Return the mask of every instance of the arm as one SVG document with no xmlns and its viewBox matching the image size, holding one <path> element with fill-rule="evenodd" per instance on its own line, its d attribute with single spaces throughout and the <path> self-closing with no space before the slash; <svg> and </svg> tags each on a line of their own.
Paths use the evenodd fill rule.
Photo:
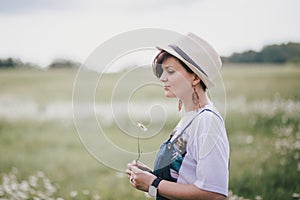
<svg viewBox="0 0 300 200">
<path fill-rule="evenodd" d="M 199 188 L 192 184 L 181 184 L 173 182 L 162 180 L 164 181 L 161 181 L 158 187 L 158 193 L 162 196 L 163 196 L 172 200 L 189 200 L 187 199 L 195 200 L 199 199 L 200 200 L 223 200 L 227 199 L 223 195 L 203 190 L 199 189 Z M 130 179 L 131 179 L 130 182 L 132 186 L 142 191 L 147 192 L 148 192 L 149 187 L 153 181 L 156 177 L 156 176 L 148 172 L 141 170 L 134 165 L 130 163 L 129 165 L 128 163 L 127 173 Z"/>
<path fill-rule="evenodd" d="M 224 200 L 227 198 L 226 197 L 220 194 L 215 193 L 199 189 L 199 188 L 192 184 L 181 184 L 173 182 L 162 180 L 158 187 L 158 191 L 160 195 L 173 200 L 181 200 L 179 199 L 186 200 L 190 200 L 188 199 L 195 200 Z"/>
</svg>

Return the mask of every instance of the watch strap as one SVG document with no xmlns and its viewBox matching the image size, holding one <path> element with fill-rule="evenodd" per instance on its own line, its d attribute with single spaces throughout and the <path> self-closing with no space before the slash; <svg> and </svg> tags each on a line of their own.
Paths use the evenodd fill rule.
<svg viewBox="0 0 300 200">
<path fill-rule="evenodd" d="M 157 177 L 152 183 L 151 185 L 155 187 L 156 188 L 157 188 L 159 184 L 163 179 L 159 177 Z"/>
</svg>

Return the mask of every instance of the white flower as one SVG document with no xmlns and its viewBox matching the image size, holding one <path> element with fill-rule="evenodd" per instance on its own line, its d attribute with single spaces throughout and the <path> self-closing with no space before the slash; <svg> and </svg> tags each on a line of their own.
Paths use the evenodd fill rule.
<svg viewBox="0 0 300 200">
<path fill-rule="evenodd" d="M 28 199 L 28 195 L 21 191 L 17 191 L 18 198 L 19 197 L 22 199 Z"/>
<path fill-rule="evenodd" d="M 22 181 L 20 185 L 19 184 L 19 188 L 23 191 L 27 192 L 29 189 L 29 185 L 27 181 Z"/>
<path fill-rule="evenodd" d="M 299 198 L 300 196 L 300 194 L 296 193 L 293 193 L 292 197 L 297 198 Z"/>
<path fill-rule="evenodd" d="M 93 198 L 93 200 L 100 200 L 102 198 L 98 195 L 94 195 Z"/>
<path fill-rule="evenodd" d="M 142 123 L 138 123 L 138 125 L 143 131 L 147 131 L 148 130 Z"/>
<path fill-rule="evenodd" d="M 29 184 L 33 187 L 37 187 L 38 183 L 37 185 L 38 178 L 35 176 L 30 176 L 29 179 Z"/>
<path fill-rule="evenodd" d="M 254 198 L 257 200 L 262 200 L 262 197 L 259 195 L 258 195 Z"/>
<path fill-rule="evenodd" d="M 76 191 L 71 191 L 70 194 L 71 197 L 76 197 L 78 194 L 78 192 Z"/>
</svg>

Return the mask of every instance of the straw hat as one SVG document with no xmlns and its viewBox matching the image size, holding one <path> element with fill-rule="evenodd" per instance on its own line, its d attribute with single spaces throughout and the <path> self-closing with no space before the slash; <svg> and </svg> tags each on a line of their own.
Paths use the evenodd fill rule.
<svg viewBox="0 0 300 200">
<path fill-rule="evenodd" d="M 172 44 L 165 47 L 156 47 L 160 50 L 163 50 L 174 56 L 184 62 L 199 78 L 203 81 L 207 88 L 210 88 L 214 86 L 213 79 L 218 75 L 221 68 L 222 64 L 220 57 L 218 54 L 210 44 L 198 36 L 192 33 L 188 33 L 184 35 Z M 153 65 L 154 74 L 156 74 L 156 65 Z"/>
</svg>

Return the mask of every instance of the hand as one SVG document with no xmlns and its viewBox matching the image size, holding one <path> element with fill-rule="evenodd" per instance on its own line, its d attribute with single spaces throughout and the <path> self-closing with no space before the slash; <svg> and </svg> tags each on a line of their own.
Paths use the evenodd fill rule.
<svg viewBox="0 0 300 200">
<path fill-rule="evenodd" d="M 137 161 L 136 163 L 135 159 L 133 162 L 132 160 L 132 165 L 136 166 L 140 169 L 144 171 L 151 172 L 152 171 L 151 168 L 150 168 L 146 165 L 141 162 Z"/>
<path fill-rule="evenodd" d="M 137 189 L 147 192 L 149 188 L 149 187 L 156 178 L 156 176 L 147 171 L 145 171 L 141 169 L 139 169 L 138 164 L 135 162 L 131 163 L 128 163 L 126 172 L 130 181 L 131 185 Z"/>
</svg>

